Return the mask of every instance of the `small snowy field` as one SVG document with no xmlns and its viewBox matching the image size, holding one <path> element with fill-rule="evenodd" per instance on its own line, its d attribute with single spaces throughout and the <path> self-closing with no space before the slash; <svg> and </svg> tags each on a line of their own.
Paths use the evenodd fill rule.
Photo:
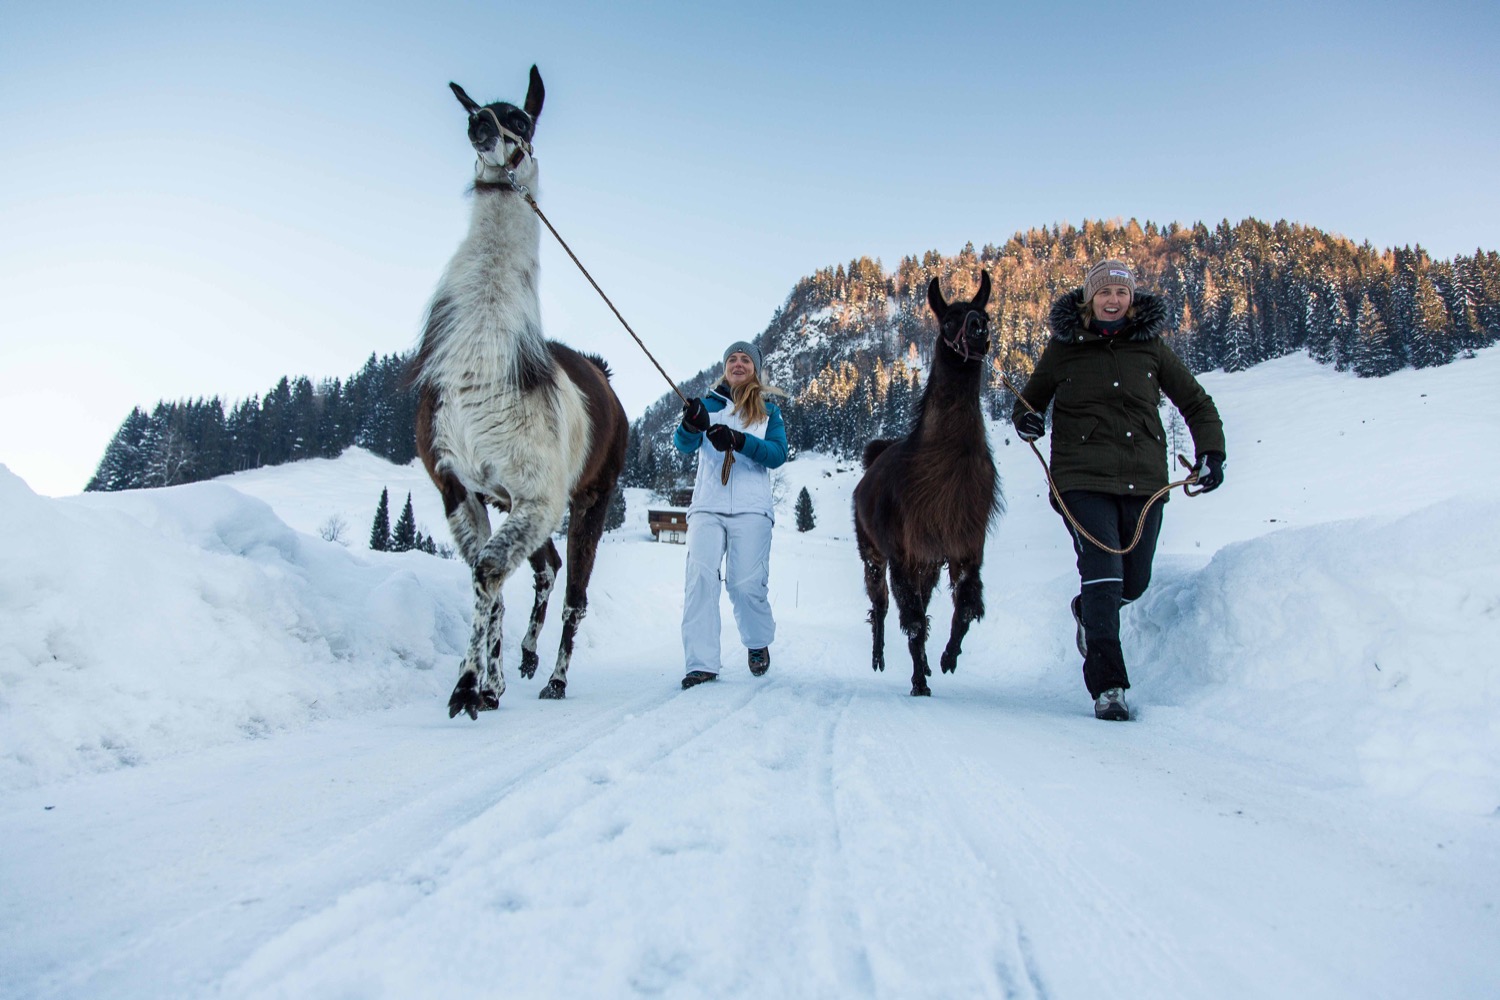
<svg viewBox="0 0 1500 1000">
<path fill-rule="evenodd" d="M 1500 471 L 1499 348 L 1441 368 L 1364 381 L 1294 357 L 1202 379 L 1223 412 L 1231 450 L 1223 489 L 1168 504 L 1152 589 L 1124 615 L 1135 722 L 1097 723 L 1082 684 L 1067 604 L 1077 585 L 1067 536 L 1047 504 L 1040 466 L 1005 424 L 991 428 L 1008 504 L 986 550 L 986 618 L 970 632 L 957 674 L 932 677 L 933 698 L 909 698 L 910 663 L 892 613 L 886 674 L 869 670 L 869 628 L 848 510 L 858 468 L 813 454 L 787 464 L 772 559 L 772 599 L 779 625 L 770 674 L 750 676 L 725 601 L 722 680 L 680 691 L 682 547 L 650 540 L 644 493 L 628 490 L 628 522 L 602 545 L 565 702 L 536 699 L 557 642 L 558 588 L 535 681 L 515 673 L 531 574 L 507 585 L 506 696 L 476 722 L 445 714 L 471 615 L 467 571 L 457 561 L 365 549 L 379 491 L 389 488 L 393 521 L 410 491 L 420 527 L 447 542 L 438 495 L 421 473 L 358 452 L 166 490 L 44 499 L 0 465 L 0 997 L 1347 997 L 1500 996 Z M 934 663 L 952 607 L 942 591 L 932 601 Z M 798 534 L 791 505 L 806 486 L 818 524 Z M 343 543 L 319 537 L 342 521 Z"/>
</svg>

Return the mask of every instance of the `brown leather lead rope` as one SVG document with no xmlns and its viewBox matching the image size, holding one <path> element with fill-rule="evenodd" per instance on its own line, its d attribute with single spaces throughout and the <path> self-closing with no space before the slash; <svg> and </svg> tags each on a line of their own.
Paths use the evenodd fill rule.
<svg viewBox="0 0 1500 1000">
<path fill-rule="evenodd" d="M 1187 496 L 1195 496 L 1203 491 L 1191 491 L 1188 487 L 1198 482 L 1197 472 L 1191 472 L 1187 479 L 1171 483 L 1153 493 L 1142 510 L 1133 536 L 1129 544 L 1123 549 L 1114 548 L 1101 542 L 1085 530 L 1064 504 L 1060 493 L 1051 475 L 1049 466 L 1034 441 L 1027 441 L 1042 466 L 1054 501 L 1070 525 L 1085 539 L 1098 548 L 1111 554 L 1126 555 L 1140 543 L 1146 520 L 1151 507 L 1173 489 L 1181 485 Z M 1014 386 L 1005 374 L 1000 372 L 1002 382 L 1029 412 L 1041 415 Z M 1180 452 L 1177 457 L 1180 464 L 1192 471 L 1193 465 Z"/>
</svg>

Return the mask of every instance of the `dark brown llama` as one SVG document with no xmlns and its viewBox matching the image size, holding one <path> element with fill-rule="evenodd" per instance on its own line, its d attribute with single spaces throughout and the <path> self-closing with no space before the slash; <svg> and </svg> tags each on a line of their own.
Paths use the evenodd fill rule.
<svg viewBox="0 0 1500 1000">
<path fill-rule="evenodd" d="M 900 440 L 874 440 L 866 446 L 863 458 L 865 472 L 854 493 L 855 527 L 871 609 L 869 616 L 873 635 L 873 670 L 884 671 L 884 623 L 888 607 L 887 572 L 913 662 L 912 695 L 931 695 L 926 647 L 930 624 L 926 611 L 943 566 L 947 563 L 954 604 L 950 636 L 940 661 L 943 672 L 955 671 L 965 633 L 984 613 L 980 573 L 987 530 L 1003 506 L 995 467 L 988 445 L 979 399 L 989 346 L 986 304 L 992 288 L 988 272 L 981 272 L 980 290 L 972 302 L 945 303 L 936 277 L 928 286 L 928 301 L 940 325 L 929 376 L 908 436 Z"/>
</svg>

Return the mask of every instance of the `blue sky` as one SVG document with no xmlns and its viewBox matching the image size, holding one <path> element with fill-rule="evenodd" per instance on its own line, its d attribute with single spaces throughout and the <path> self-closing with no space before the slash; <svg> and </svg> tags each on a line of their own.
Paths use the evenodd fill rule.
<svg viewBox="0 0 1500 1000">
<path fill-rule="evenodd" d="M 801 275 L 865 253 L 892 266 L 903 254 L 1003 241 L 1019 228 L 1098 217 L 1180 222 L 1287 218 L 1383 246 L 1420 243 L 1440 258 L 1500 246 L 1497 4 L 1137 4 L 967 5 L 758 3 L 721 10 L 692 3 L 440 3 L 270 3 L 210 9 L 185 2 L 0 6 L 0 372 L 0 460 L 44 494 L 77 492 L 130 407 L 183 397 L 262 394 L 280 375 L 347 376 L 370 354 L 402 351 L 414 344 L 425 302 L 467 224 L 472 157 L 449 79 L 483 101 L 523 97 L 528 66 L 538 64 L 549 92 L 536 137 L 544 209 L 668 371 L 685 378 L 716 358 L 725 343 L 758 334 Z M 543 312 L 549 335 L 608 357 L 632 417 L 668 388 L 560 250 L 544 242 Z"/>
</svg>

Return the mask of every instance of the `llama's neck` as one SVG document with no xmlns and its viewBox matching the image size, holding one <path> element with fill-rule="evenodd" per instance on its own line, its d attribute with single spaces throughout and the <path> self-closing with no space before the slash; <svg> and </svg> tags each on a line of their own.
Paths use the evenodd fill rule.
<svg viewBox="0 0 1500 1000">
<path fill-rule="evenodd" d="M 980 402 L 979 381 L 983 366 L 969 363 L 949 363 L 944 359 L 937 359 L 922 399 L 916 430 L 918 437 L 928 444 L 935 446 L 951 445 L 962 448 L 971 448 L 976 437 L 981 443 L 986 439 Z"/>
<path fill-rule="evenodd" d="M 528 372 L 550 367 L 550 356 L 542 329 L 538 298 L 540 225 L 526 201 L 515 191 L 477 190 L 468 233 L 450 262 L 435 299 L 424 343 L 425 371 L 431 378 L 450 383 L 526 383 Z"/>
</svg>

